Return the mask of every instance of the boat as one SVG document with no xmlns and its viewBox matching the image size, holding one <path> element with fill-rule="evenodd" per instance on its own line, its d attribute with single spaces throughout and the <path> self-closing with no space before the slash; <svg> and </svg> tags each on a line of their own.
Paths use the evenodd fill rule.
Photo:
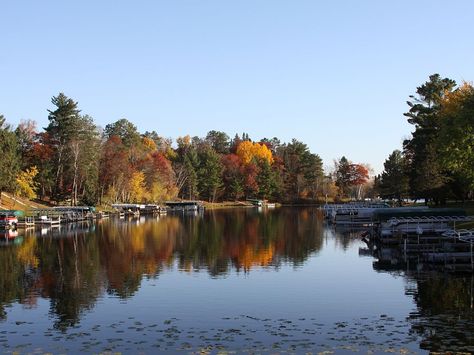
<svg viewBox="0 0 474 355">
<path fill-rule="evenodd" d="M 61 222 L 61 217 L 59 216 L 55 217 L 45 216 L 40 216 L 40 224 L 44 225 L 55 226 L 59 226 Z"/>
<path fill-rule="evenodd" d="M 0 229 L 16 229 L 16 228 L 18 224 L 18 215 L 17 211 L 1 211 L 0 214 Z"/>
<path fill-rule="evenodd" d="M 4 239 L 5 240 L 11 240 L 15 239 L 19 235 L 17 230 L 5 230 L 0 233 L 0 238 Z"/>
<path fill-rule="evenodd" d="M 23 241 L 23 237 L 19 236 L 19 234 L 17 230 L 10 229 L 8 230 L 0 230 L 0 246 L 18 245 L 22 243 Z"/>
<path fill-rule="evenodd" d="M 251 203 L 254 207 L 261 207 L 263 206 L 265 201 L 264 200 L 254 199 L 247 199 L 247 201 Z"/>
</svg>

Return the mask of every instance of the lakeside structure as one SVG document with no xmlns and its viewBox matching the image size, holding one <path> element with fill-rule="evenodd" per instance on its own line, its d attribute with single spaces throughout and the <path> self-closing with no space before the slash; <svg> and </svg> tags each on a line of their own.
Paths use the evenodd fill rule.
<svg viewBox="0 0 474 355">
<path fill-rule="evenodd" d="M 19 220 L 18 218 L 23 215 L 22 211 L 12 210 L 4 210 L 0 211 L 0 229 L 6 230 L 10 229 L 14 229 L 17 227 Z"/>
<path fill-rule="evenodd" d="M 202 202 L 194 200 L 189 200 L 191 201 L 169 201 L 165 202 L 165 206 L 170 210 L 168 211 L 177 212 L 197 212 L 204 211 L 204 206 Z"/>
<path fill-rule="evenodd" d="M 52 226 L 95 219 L 101 219 L 110 217 L 110 212 L 100 211 L 96 211 L 96 207 L 86 206 L 57 206 L 48 208 L 32 208 L 26 211 L 16 210 L 0 210 L 0 229 L 4 230 L 11 229 L 34 227 L 36 225 L 47 225 Z M 185 211 L 204 211 L 204 206 L 202 201 L 167 201 L 164 205 L 152 204 L 132 204 L 128 203 L 118 204 L 113 204 L 112 207 L 116 212 L 111 214 L 121 217 L 127 216 L 132 217 L 137 217 L 141 215 L 162 215 L 168 212 Z"/>
<path fill-rule="evenodd" d="M 401 263 L 407 263 L 417 267 L 430 267 L 441 268 L 445 270 L 474 272 L 474 230 L 462 228 L 464 223 L 474 221 L 474 216 L 468 216 L 465 210 L 457 208 L 399 207 L 389 208 L 382 204 L 376 205 L 360 204 L 326 205 L 322 207 L 325 218 L 337 228 L 359 230 L 359 236 L 366 242 L 374 256 L 392 264 Z"/>
</svg>

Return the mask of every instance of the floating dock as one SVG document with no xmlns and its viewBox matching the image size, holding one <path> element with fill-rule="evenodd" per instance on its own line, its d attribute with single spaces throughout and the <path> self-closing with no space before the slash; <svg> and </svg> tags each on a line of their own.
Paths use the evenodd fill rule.
<svg viewBox="0 0 474 355">
<path fill-rule="evenodd" d="M 377 258 L 383 263 L 388 261 L 393 264 L 411 262 L 420 265 L 442 268 L 446 270 L 474 272 L 474 256 L 473 252 L 474 238 L 474 230 L 458 229 L 463 223 L 474 221 L 474 216 L 467 216 L 463 209 L 451 208 L 405 207 L 388 208 L 382 205 L 372 206 L 347 204 L 322 207 L 327 220 L 335 225 L 336 229 L 341 227 L 358 229 L 361 237 L 369 246 Z"/>
</svg>

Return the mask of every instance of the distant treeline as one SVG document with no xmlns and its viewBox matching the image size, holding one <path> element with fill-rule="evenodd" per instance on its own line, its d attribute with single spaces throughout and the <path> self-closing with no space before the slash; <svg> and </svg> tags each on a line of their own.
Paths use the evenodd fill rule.
<svg viewBox="0 0 474 355">
<path fill-rule="evenodd" d="M 11 192 L 31 199 L 38 198 L 56 203 L 69 204 L 105 205 L 117 202 L 156 202 L 177 198 L 215 201 L 260 198 L 283 202 L 314 201 L 349 193 L 355 188 L 360 195 L 360 186 L 368 181 L 368 172 L 364 166 L 350 163 L 346 158 L 341 159 L 337 177 L 324 175 L 321 157 L 310 151 L 307 145 L 295 139 L 288 143 L 282 143 L 276 138 L 252 141 L 248 134 L 236 135 L 231 139 L 225 132 L 211 131 L 204 138 L 185 136 L 177 138 L 175 142 L 161 136 L 156 131 L 140 133 L 134 124 L 124 118 L 110 124 L 103 129 L 98 128 L 90 116 L 82 114 L 74 100 L 61 93 L 52 99 L 53 109 L 48 111 L 49 125 L 42 131 L 38 131 L 34 121 L 22 121 L 15 129 L 6 123 L 4 117 L 0 115 L 0 143 L 1 149 L 0 190 Z"/>
<path fill-rule="evenodd" d="M 81 114 L 77 102 L 61 93 L 52 98 L 53 109 L 48 111 L 49 125 L 39 132 L 34 121 L 22 121 L 15 129 L 6 123 L 4 117 L 0 115 L 0 191 L 12 192 L 19 196 L 69 204 L 105 205 L 117 202 L 145 202 L 156 203 L 175 198 L 208 200 L 212 202 L 258 198 L 284 202 L 318 202 L 348 198 L 358 199 L 377 196 L 401 200 L 405 198 L 423 199 L 437 203 L 450 199 L 464 200 L 473 197 L 474 183 L 474 87 L 467 83 L 457 86 L 453 80 L 434 74 L 408 99 L 409 110 L 405 115 L 414 128 L 411 138 L 404 141 L 403 151 L 395 150 L 385 162 L 383 173 L 369 181 L 369 166 L 362 164 L 355 164 L 343 157 L 335 162 L 333 170 L 325 175 L 322 161 L 318 154 L 312 153 L 306 144 L 295 139 L 288 143 L 283 143 L 277 138 L 253 140 L 245 133 L 230 138 L 226 133 L 212 130 L 204 137 L 182 136 L 173 141 L 159 135 L 156 131 L 140 133 L 134 124 L 123 118 L 102 128 L 97 127 L 91 116 Z"/>
<path fill-rule="evenodd" d="M 464 83 L 458 87 L 455 81 L 448 78 L 442 78 L 438 73 L 430 76 L 428 81 L 416 89 L 416 95 L 410 97 L 408 102 L 409 110 L 405 115 L 414 127 L 411 137 L 403 142 L 403 151 L 396 150 L 388 157 L 384 164 L 384 172 L 375 178 L 375 187 L 381 197 L 401 200 L 408 197 L 419 199 L 423 198 L 427 202 L 432 201 L 437 204 L 443 203 L 448 199 L 464 200 L 473 198 L 474 184 L 474 89 L 471 83 Z"/>
</svg>

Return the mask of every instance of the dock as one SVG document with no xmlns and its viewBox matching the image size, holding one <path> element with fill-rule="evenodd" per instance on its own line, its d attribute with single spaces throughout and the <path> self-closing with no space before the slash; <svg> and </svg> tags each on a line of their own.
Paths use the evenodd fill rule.
<svg viewBox="0 0 474 355">
<path fill-rule="evenodd" d="M 204 210 L 204 206 L 202 202 L 200 201 L 189 200 L 187 201 L 169 201 L 165 202 L 165 206 L 167 207 L 170 212 L 199 212 Z"/>
<path fill-rule="evenodd" d="M 381 264 L 416 264 L 420 267 L 439 268 L 449 271 L 455 271 L 474 272 L 474 256 L 473 252 L 474 238 L 474 230 L 459 229 L 463 223 L 474 221 L 474 216 L 467 216 L 463 209 L 451 208 L 405 207 L 390 208 L 382 205 L 374 206 L 347 204 L 329 206 L 323 206 L 324 215 L 327 221 L 335 226 L 336 230 L 342 227 L 346 228 L 357 229 L 361 238 L 369 247 L 374 257 L 378 258 Z"/>
<path fill-rule="evenodd" d="M 137 217 L 141 215 L 146 215 L 167 214 L 167 208 L 163 206 L 156 204 L 113 204 L 112 207 L 116 210 L 120 217 L 128 216 L 129 217 Z"/>
</svg>

